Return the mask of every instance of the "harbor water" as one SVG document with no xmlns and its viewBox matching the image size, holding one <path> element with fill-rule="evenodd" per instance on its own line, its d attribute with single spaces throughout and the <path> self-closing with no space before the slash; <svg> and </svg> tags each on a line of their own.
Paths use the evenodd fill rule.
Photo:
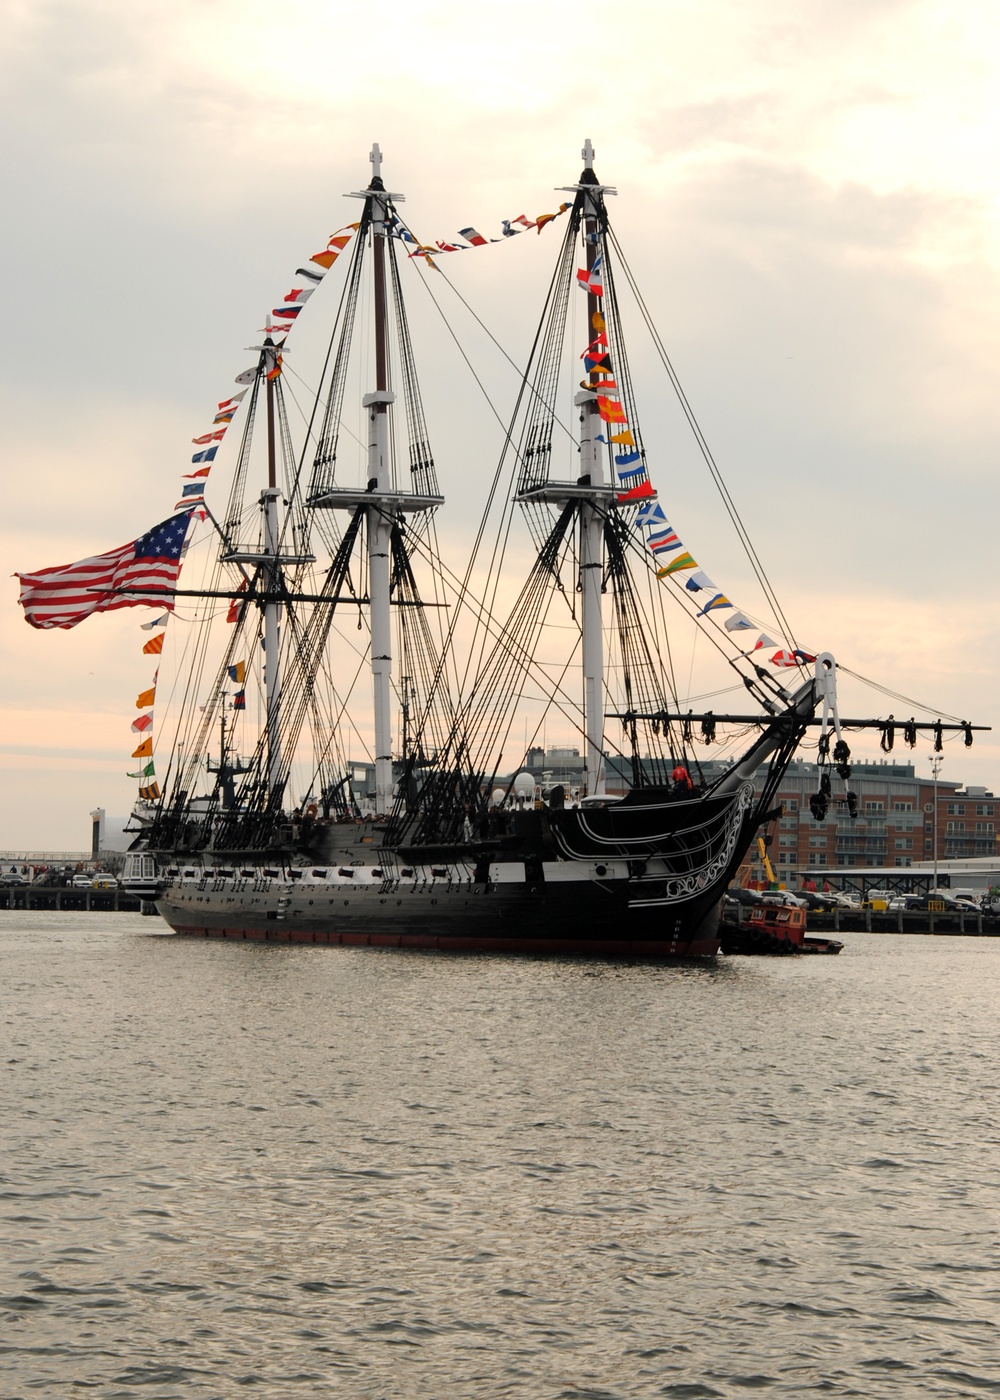
<svg viewBox="0 0 1000 1400">
<path fill-rule="evenodd" d="M 724 959 L 707 966 L 649 966 L 195 941 L 166 936 L 159 921 L 128 914 L 1 912 L 3 1064 L 0 1116 L 0 1398 L 93 1395 L 147 1400 L 314 1396 L 624 1400 L 628 1397 L 805 1396 L 950 1397 L 1000 1394 L 1000 1294 L 997 1016 L 1000 939 L 847 934 L 839 958 Z"/>
</svg>

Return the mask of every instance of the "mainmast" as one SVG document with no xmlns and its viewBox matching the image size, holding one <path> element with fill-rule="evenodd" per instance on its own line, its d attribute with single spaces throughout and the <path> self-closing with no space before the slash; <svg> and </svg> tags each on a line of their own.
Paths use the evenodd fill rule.
<svg viewBox="0 0 1000 1400">
<path fill-rule="evenodd" d="M 379 501 L 368 507 L 367 515 L 372 673 L 374 704 L 376 812 L 389 813 L 393 803 L 391 682 L 392 648 L 390 594 L 390 553 L 393 516 Z M 389 390 L 385 269 L 385 243 L 388 214 L 388 199 L 380 173 L 382 152 L 376 142 L 370 154 L 372 176 L 368 190 L 373 249 L 376 387 L 361 400 L 369 415 L 368 456 L 368 490 L 379 496 L 393 488 L 388 450 L 389 428 L 389 408 L 396 396 Z"/>
<path fill-rule="evenodd" d="M 281 495 L 276 482 L 274 372 L 277 367 L 277 351 L 269 333 L 264 342 L 263 365 L 266 377 L 266 414 L 268 485 L 261 495 L 263 513 L 266 598 L 264 613 L 265 686 L 268 766 L 268 789 L 272 798 L 280 791 L 282 784 L 282 760 L 280 730 L 281 699 L 280 646 L 281 605 L 279 599 L 282 581 L 279 551 L 280 533 L 278 506 Z"/>
<path fill-rule="evenodd" d="M 593 496 L 581 502 L 579 519 L 585 750 L 585 769 L 588 794 L 603 795 L 605 791 L 604 740 L 604 653 L 602 591 L 603 575 L 603 513 Z M 581 390 L 573 400 L 580 410 L 580 456 L 581 486 L 605 487 L 604 454 L 596 439 L 601 426 L 595 386 L 598 377 L 592 371 L 589 380 L 591 387 Z M 598 254 L 601 217 L 601 188 L 593 171 L 594 149 L 588 137 L 581 152 L 585 165 L 579 181 L 584 193 L 582 223 L 587 271 L 592 271 Z M 589 289 L 587 295 L 589 338 L 593 339 L 604 330 L 598 297 Z"/>
<path fill-rule="evenodd" d="M 392 689 L 393 638 L 391 620 L 393 600 L 391 594 L 393 535 L 404 514 L 431 510 L 442 503 L 444 498 L 427 490 L 433 465 L 428 455 L 415 459 L 411 443 L 411 473 L 420 467 L 423 491 L 411 480 L 403 490 L 396 481 L 391 449 L 391 411 L 396 397 L 390 386 L 388 257 L 387 240 L 396 217 L 393 204 L 404 196 L 386 190 L 381 175 L 382 152 L 376 142 L 370 153 L 372 173 L 368 187 L 351 195 L 366 201 L 364 227 L 371 233 L 373 262 L 375 388 L 361 398 L 368 415 L 367 484 L 360 490 L 325 483 L 309 500 L 313 507 L 364 513 L 367 541 L 375 750 L 376 812 L 385 815 L 393 810 L 392 738 L 393 728 Z M 404 398 L 410 407 L 416 384 L 408 383 L 404 365 L 402 375 Z M 395 306 L 397 324 L 401 319 L 401 306 Z M 426 442 L 417 445 L 426 455 Z"/>
</svg>

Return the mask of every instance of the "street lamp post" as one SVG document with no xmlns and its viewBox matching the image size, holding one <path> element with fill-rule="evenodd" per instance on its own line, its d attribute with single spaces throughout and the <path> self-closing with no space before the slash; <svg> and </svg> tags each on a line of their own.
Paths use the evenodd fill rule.
<svg viewBox="0 0 1000 1400">
<path fill-rule="evenodd" d="M 930 758 L 933 780 L 933 837 L 933 888 L 936 893 L 938 886 L 938 776 L 944 757 L 934 753 Z"/>
</svg>

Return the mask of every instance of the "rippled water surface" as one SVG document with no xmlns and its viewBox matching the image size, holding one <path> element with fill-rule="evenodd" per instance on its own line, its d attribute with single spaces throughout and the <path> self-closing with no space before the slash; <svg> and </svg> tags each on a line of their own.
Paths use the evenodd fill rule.
<svg viewBox="0 0 1000 1400">
<path fill-rule="evenodd" d="M 1000 1303 L 997 990 L 1000 940 L 849 935 L 840 958 L 728 959 L 707 967 L 657 967 L 212 943 L 161 936 L 159 922 L 126 915 L 1 913 L 3 1072 L 0 1111 L 0 1397 L 138 1397 L 550 1397 L 554 1400 L 738 1396 L 978 1396 L 1000 1392 Z"/>
</svg>

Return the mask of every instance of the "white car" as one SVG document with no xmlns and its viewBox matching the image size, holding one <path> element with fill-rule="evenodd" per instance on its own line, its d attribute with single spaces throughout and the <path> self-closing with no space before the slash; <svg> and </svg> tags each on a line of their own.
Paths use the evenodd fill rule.
<svg viewBox="0 0 1000 1400">
<path fill-rule="evenodd" d="M 841 892 L 830 892 L 824 897 L 829 900 L 831 904 L 836 904 L 839 908 L 847 910 L 856 911 L 860 909 L 860 904 L 857 899 Z"/>
<path fill-rule="evenodd" d="M 786 907 L 792 907 L 803 908 L 807 907 L 807 902 L 789 891 L 765 891 L 762 896 L 762 903 L 766 905 L 776 905 Z"/>
</svg>

